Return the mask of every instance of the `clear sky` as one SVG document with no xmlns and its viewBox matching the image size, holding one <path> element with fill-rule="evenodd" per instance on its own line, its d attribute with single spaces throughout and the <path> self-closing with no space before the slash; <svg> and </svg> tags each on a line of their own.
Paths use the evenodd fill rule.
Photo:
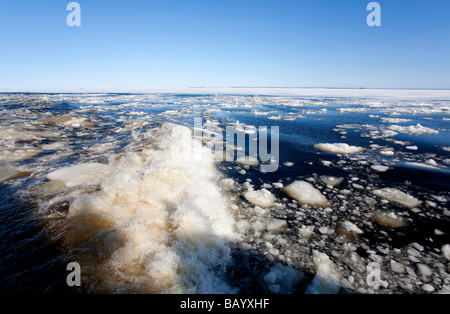
<svg viewBox="0 0 450 314">
<path fill-rule="evenodd" d="M 368 0 L 125 0 L 118 1 L 80 0 L 81 12 L 81 27 L 69 27 L 66 23 L 68 0 L 1 0 L 0 5 L 0 91 L 104 89 L 113 90 L 192 87 L 301 87 L 450 88 L 450 0 L 387 0 L 377 1 L 381 6 L 381 27 L 369 27 L 366 22 Z"/>
</svg>

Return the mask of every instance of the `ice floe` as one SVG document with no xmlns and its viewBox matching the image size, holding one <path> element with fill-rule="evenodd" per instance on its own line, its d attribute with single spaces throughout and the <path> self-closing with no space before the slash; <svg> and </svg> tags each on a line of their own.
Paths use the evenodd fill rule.
<svg viewBox="0 0 450 314">
<path fill-rule="evenodd" d="M 286 193 L 297 201 L 302 205 L 305 205 L 317 207 L 326 207 L 330 205 L 329 201 L 327 199 L 319 190 L 315 188 L 309 183 L 305 181 L 298 180 L 283 188 Z"/>
<path fill-rule="evenodd" d="M 268 207 L 273 205 L 276 199 L 274 195 L 268 190 L 264 188 L 260 190 L 254 190 L 248 191 L 244 193 L 244 197 L 250 202 L 255 205 L 262 207 Z"/>
<path fill-rule="evenodd" d="M 47 177 L 51 180 L 56 180 L 64 182 L 65 186 L 69 188 L 88 183 L 91 184 L 95 184 L 99 183 L 101 179 L 110 174 L 112 169 L 108 165 L 97 163 L 86 163 L 59 169 L 48 174 Z"/>
<path fill-rule="evenodd" d="M 401 133 L 426 135 L 429 134 L 438 134 L 439 132 L 440 131 L 431 128 L 425 127 L 418 123 L 417 125 L 405 126 L 394 125 L 390 125 L 388 128 L 391 130 Z"/>
<path fill-rule="evenodd" d="M 353 146 L 349 145 L 345 143 L 333 143 L 335 144 L 329 143 L 322 143 L 315 145 L 316 146 L 314 147 L 323 151 L 332 153 L 337 154 L 354 154 L 363 151 L 364 149 L 363 147 Z"/>
<path fill-rule="evenodd" d="M 405 207 L 412 208 L 419 206 L 420 206 L 421 202 L 421 201 L 416 198 L 397 189 L 393 188 L 384 188 L 382 189 L 378 189 L 373 191 L 372 193 L 377 196 L 381 198 L 386 199 L 392 202 Z"/>
<path fill-rule="evenodd" d="M 306 291 L 306 294 L 335 294 L 339 292 L 340 288 L 340 277 L 338 269 L 335 263 L 331 260 L 327 254 L 314 250 L 313 253 L 313 260 L 316 268 L 316 272 L 315 276 L 313 280 L 309 285 Z"/>
<path fill-rule="evenodd" d="M 372 217 L 379 225 L 388 227 L 393 228 L 400 228 L 409 226 L 411 224 L 411 220 L 405 218 L 393 212 L 381 211 L 377 211 L 373 213 Z"/>
</svg>

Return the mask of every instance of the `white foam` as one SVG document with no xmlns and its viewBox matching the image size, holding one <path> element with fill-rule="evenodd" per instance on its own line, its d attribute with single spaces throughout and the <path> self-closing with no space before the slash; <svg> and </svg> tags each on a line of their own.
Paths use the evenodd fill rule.
<svg viewBox="0 0 450 314">
<path fill-rule="evenodd" d="M 189 128 L 171 124 L 165 124 L 144 134 L 136 135 L 131 147 L 146 145 L 139 153 L 128 152 L 113 159 L 108 167 L 113 169 L 101 182 L 101 190 L 93 194 L 85 194 L 75 199 L 71 204 L 67 221 L 68 231 L 65 240 L 73 247 L 79 263 L 83 266 L 84 275 L 92 284 L 85 283 L 90 292 L 145 293 L 232 293 L 236 291 L 225 282 L 225 270 L 232 257 L 227 242 L 239 239 L 234 230 L 234 219 L 228 211 L 227 202 L 215 181 L 218 176 L 211 151 L 203 147 L 199 141 L 193 140 Z M 198 160 L 189 152 L 193 146 L 203 155 Z M 57 177 L 63 179 L 61 171 Z M 76 250 L 82 244 L 83 250 Z"/>
</svg>

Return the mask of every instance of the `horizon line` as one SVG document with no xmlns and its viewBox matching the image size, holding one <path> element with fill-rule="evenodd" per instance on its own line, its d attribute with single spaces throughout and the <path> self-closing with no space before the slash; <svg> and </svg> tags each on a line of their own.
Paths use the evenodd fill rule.
<svg viewBox="0 0 450 314">
<path fill-rule="evenodd" d="M 139 93 L 154 92 L 160 90 L 165 90 L 163 91 L 172 90 L 197 89 L 211 89 L 209 90 L 218 89 L 290 89 L 309 90 L 313 89 L 332 90 L 394 90 L 403 91 L 401 90 L 419 91 L 450 91 L 450 88 L 430 88 L 396 87 L 316 87 L 277 86 L 209 86 L 192 86 L 188 87 L 165 87 L 143 88 L 134 88 L 136 89 L 128 88 L 123 89 L 115 88 L 117 89 L 101 88 L 97 89 L 79 88 L 71 89 L 73 88 L 47 89 L 12 89 L 0 90 L 0 93 L 84 93 L 88 94 L 93 93 Z"/>
</svg>

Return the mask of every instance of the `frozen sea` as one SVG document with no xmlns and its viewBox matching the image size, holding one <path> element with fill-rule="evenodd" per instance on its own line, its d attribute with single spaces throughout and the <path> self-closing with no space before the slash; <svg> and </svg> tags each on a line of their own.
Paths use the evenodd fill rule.
<svg viewBox="0 0 450 314">
<path fill-rule="evenodd" d="M 216 90 L 192 89 L 138 94 L 116 93 L 0 93 L 0 292 L 71 293 L 262 293 L 266 294 L 319 293 L 450 293 L 450 91 L 242 89 Z M 81 287 L 68 287 L 66 265 L 76 261 L 81 267 Z M 270 144 L 270 158 L 251 151 L 252 143 L 258 147 L 264 135 Z M 240 160 L 238 153 L 251 156 Z"/>
</svg>

